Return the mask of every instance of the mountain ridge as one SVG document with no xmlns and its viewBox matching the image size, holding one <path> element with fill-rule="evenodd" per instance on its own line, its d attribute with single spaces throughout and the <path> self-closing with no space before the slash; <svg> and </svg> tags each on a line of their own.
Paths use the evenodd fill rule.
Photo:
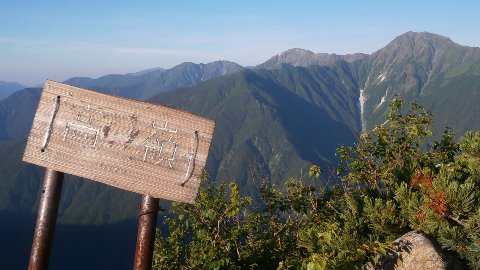
<svg viewBox="0 0 480 270">
<path fill-rule="evenodd" d="M 387 110 L 387 104 L 396 96 L 400 96 L 408 102 L 418 101 L 430 109 L 434 115 L 438 114 L 442 115 L 441 119 L 448 119 L 452 117 L 442 113 L 439 107 L 433 106 L 432 100 L 439 102 L 447 102 L 445 95 L 460 94 L 458 98 L 465 99 L 464 95 L 477 92 L 475 85 L 463 86 L 467 81 L 477 78 L 480 73 L 480 48 L 462 46 L 454 42 L 449 38 L 426 32 L 419 33 L 413 32 L 406 32 L 359 63 L 359 84 L 364 95 L 364 111 L 362 115 L 362 119 L 367 129 L 371 128 L 383 119 Z M 455 125 L 455 121 L 451 121 L 454 128 L 462 132 L 467 130 Z M 456 114 L 460 113 L 459 107 L 450 112 Z M 459 75 L 472 77 L 468 80 L 463 80 Z M 441 124 L 436 124 L 436 130 L 442 129 Z M 476 122 L 472 117 L 469 121 Z M 458 88 L 466 90 L 453 90 Z M 451 83 L 447 88 L 446 83 Z M 477 112 L 476 108 L 470 108 Z"/>
<path fill-rule="evenodd" d="M 12 82 L 0 81 L 0 100 L 2 100 L 6 98 L 15 92 L 23 89 L 27 87 L 17 82 Z"/>
<path fill-rule="evenodd" d="M 126 75 L 135 76 L 139 76 L 155 71 L 162 71 L 166 69 L 160 67 L 156 67 L 154 68 L 150 68 L 143 70 L 135 72 L 123 74 Z"/>
<path fill-rule="evenodd" d="M 305 67 L 313 65 L 329 65 L 339 61 L 345 61 L 351 63 L 355 61 L 363 59 L 369 55 L 360 53 L 342 55 L 323 53 L 318 53 L 316 54 L 311 51 L 299 48 L 293 48 L 285 51 L 272 57 L 265 62 L 254 67 L 260 69 L 272 69 L 281 68 L 285 65 L 290 65 L 296 67 Z"/>
<path fill-rule="evenodd" d="M 28 135 L 33 119 L 34 114 L 40 97 L 41 89 L 39 88 L 26 88 L 23 90 L 17 91 L 5 99 L 0 101 L 0 141 L 25 139 Z"/>
<path fill-rule="evenodd" d="M 340 111 L 354 110 L 358 98 L 355 93 L 356 86 L 352 83 L 348 88 L 338 79 L 334 81 L 324 80 L 315 74 L 324 73 L 332 77 L 349 70 L 340 71 L 344 67 L 340 65 L 335 67 L 314 66 L 305 68 L 301 67 L 277 70 L 245 70 L 222 77 L 216 78 L 195 86 L 157 95 L 151 101 L 169 106 L 186 109 L 196 114 L 213 119 L 217 122 L 207 167 L 213 179 L 234 179 L 242 182 L 241 186 L 249 186 L 249 191 L 254 191 L 253 178 L 257 177 L 257 182 L 268 178 L 277 181 L 284 178 L 299 176 L 299 168 L 306 169 L 311 162 L 321 163 L 325 167 L 332 166 L 335 148 L 341 143 L 352 144 L 356 134 L 359 130 L 358 115 L 339 112 Z M 335 106 L 324 106 L 329 103 L 334 104 L 339 98 L 335 95 L 340 95 L 349 102 Z M 249 153 L 253 153 L 250 160 L 238 159 L 239 152 L 248 159 Z M 335 89 L 336 94 L 330 96 L 329 89 Z M 258 171 L 247 171 L 248 167 L 255 167 Z M 326 126 L 330 126 L 330 130 L 322 130 Z M 291 106 L 298 109 L 290 111 Z"/>
<path fill-rule="evenodd" d="M 205 80 L 235 72 L 245 68 L 235 63 L 228 61 L 216 61 L 205 64 L 201 63 L 197 64 L 190 62 L 185 62 L 168 69 L 159 69 L 137 75 L 133 74 L 110 74 L 95 79 L 84 77 L 74 77 L 66 80 L 65 83 L 70 84 L 74 86 L 92 89 L 115 95 L 134 99 L 145 100 L 159 93 L 173 90 L 177 88 L 190 86 Z"/>
<path fill-rule="evenodd" d="M 441 120 L 436 122 L 437 131 L 448 125 L 461 133 L 467 129 L 480 128 L 480 122 L 476 117 L 480 112 L 476 102 L 480 93 L 479 82 L 480 72 L 475 64 L 480 61 L 478 48 L 466 48 L 434 34 L 412 32 L 401 36 L 373 54 L 351 63 L 344 60 L 335 61 L 327 65 L 300 66 L 296 67 L 289 65 L 279 69 L 242 69 L 234 72 L 228 67 L 241 68 L 231 62 L 223 61 L 214 62 L 210 65 L 186 63 L 175 66 L 180 70 L 202 71 L 189 76 L 201 79 L 199 84 L 157 94 L 151 101 L 185 109 L 217 121 L 217 129 L 207 166 L 213 177 L 223 180 L 236 180 L 248 186 L 248 192 L 255 191 L 254 183 L 247 183 L 252 179 L 270 178 L 280 184 L 285 178 L 299 176 L 312 162 L 327 167 L 335 163 L 334 150 L 339 143 L 353 144 L 364 126 L 370 127 L 381 122 L 389 100 L 398 95 L 410 103 L 416 98 L 436 115 L 442 115 Z M 29 100 L 39 98 L 25 89 L 5 102 L 0 102 L 0 124 L 6 133 L 0 140 L 22 140 L 28 133 L 28 126 L 33 116 L 35 104 Z M 96 205 L 92 197 L 84 196 L 76 198 L 72 195 L 68 204 L 74 214 L 64 219 L 79 222 L 93 222 L 97 220 L 103 222 L 118 221 L 115 217 L 107 217 L 102 214 L 77 215 L 73 201 L 91 200 L 87 205 Z M 106 187 L 97 188 L 94 183 L 89 183 L 85 189 L 111 203 L 111 197 L 123 197 L 118 191 L 106 192 Z M 415 75 L 417 69 L 430 76 L 429 87 L 418 92 L 419 78 L 424 85 L 428 80 Z M 201 80 L 204 71 L 216 71 L 209 80 Z M 17 111 L 24 112 L 25 122 L 14 118 Z M 83 184 L 75 184 L 72 190 L 82 189 Z M 410 55 L 423 56 L 412 62 Z M 34 196 L 31 189 L 25 198 Z M 120 76 L 120 78 L 139 78 L 134 76 Z M 379 75 L 388 71 L 384 80 Z M 152 74 L 166 74 L 161 71 L 156 71 Z M 405 58 L 393 61 L 395 56 Z M 15 179 L 21 171 L 10 177 Z M 361 107 L 362 94 L 365 101 Z M 117 75 L 109 75 L 112 80 Z M 10 134 L 19 134 L 15 138 Z M 131 88 L 133 92 L 139 88 Z M 439 91 L 433 90 L 438 86 Z M 459 87 L 458 91 L 451 90 Z"/>
</svg>

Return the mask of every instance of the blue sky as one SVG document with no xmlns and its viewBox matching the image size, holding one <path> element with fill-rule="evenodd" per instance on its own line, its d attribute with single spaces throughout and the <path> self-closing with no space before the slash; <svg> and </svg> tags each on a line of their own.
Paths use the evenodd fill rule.
<svg viewBox="0 0 480 270">
<path fill-rule="evenodd" d="M 397 36 L 408 31 L 426 31 L 450 37 L 454 41 L 463 45 L 480 47 L 480 1 L 472 0 L 443 1 L 439 0 L 404 0 L 390 1 L 386 0 L 276 1 L 247 0 L 235 1 L 166 1 L 161 0 L 121 1 L 100 0 L 64 1 L 41 1 L 1 0 L 0 5 L 0 80 L 19 82 L 29 86 L 42 84 L 47 78 L 59 81 L 76 76 L 98 77 L 107 74 L 132 72 L 155 67 L 169 68 L 186 61 L 198 63 L 205 63 L 217 60 L 230 60 L 245 66 L 258 65 L 274 55 L 291 48 L 304 48 L 317 53 L 322 52 L 342 54 L 359 52 L 371 53 L 381 48 Z"/>
</svg>

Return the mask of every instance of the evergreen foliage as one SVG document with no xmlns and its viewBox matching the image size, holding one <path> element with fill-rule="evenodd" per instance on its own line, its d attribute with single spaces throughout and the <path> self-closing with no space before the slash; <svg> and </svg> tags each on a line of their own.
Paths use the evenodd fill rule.
<svg viewBox="0 0 480 270">
<path fill-rule="evenodd" d="M 443 247 L 456 253 L 474 269 L 480 269 L 480 132 L 469 132 L 457 143 L 451 130 L 446 129 L 440 141 L 432 143 L 431 116 L 425 109 L 414 103 L 405 113 L 402 99 L 395 99 L 389 104 L 390 110 L 385 123 L 376 127 L 372 132 L 362 134 L 358 144 L 353 147 L 340 147 L 337 152 L 340 162 L 337 172 L 338 184 L 329 187 L 313 188 L 321 173 L 321 168 L 313 165 L 308 174 L 300 179 L 288 179 L 284 188 L 264 183 L 260 189 L 263 206 L 254 206 L 252 198 L 240 196 L 239 189 L 235 183 L 216 185 L 207 180 L 199 192 L 197 202 L 192 205 L 177 203 L 172 205 L 172 215 L 164 220 L 167 230 L 158 233 L 155 244 L 154 269 L 346 269 L 363 268 L 367 262 L 375 264 L 375 257 L 393 252 L 392 241 L 408 231 L 417 230 L 435 237 Z"/>
</svg>

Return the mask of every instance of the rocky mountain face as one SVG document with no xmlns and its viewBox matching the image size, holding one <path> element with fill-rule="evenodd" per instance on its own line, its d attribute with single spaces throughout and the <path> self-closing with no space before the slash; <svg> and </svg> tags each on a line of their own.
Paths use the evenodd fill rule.
<svg viewBox="0 0 480 270">
<path fill-rule="evenodd" d="M 461 134 L 468 130 L 480 128 L 480 119 L 475 116 L 480 114 L 480 106 L 475 105 L 480 99 L 480 85 L 479 81 L 480 69 L 480 48 L 463 46 L 455 43 L 446 37 L 426 32 L 408 32 L 396 38 L 386 46 L 370 55 L 360 54 L 345 55 L 325 54 L 316 54 L 310 51 L 301 49 L 291 49 L 273 57 L 264 63 L 257 66 L 257 68 L 276 69 L 292 66 L 329 65 L 339 62 L 347 62 L 352 68 L 358 86 L 360 119 L 363 124 L 363 130 L 367 130 L 382 122 L 388 109 L 388 104 L 394 97 L 399 96 L 403 98 L 407 104 L 415 101 L 428 108 L 435 117 L 434 128 L 437 132 L 441 132 L 445 127 L 449 127 Z"/>
<path fill-rule="evenodd" d="M 448 38 L 430 33 L 420 33 L 408 32 L 398 37 L 386 46 L 363 60 L 357 63 L 359 82 L 362 99 L 362 118 L 365 130 L 371 128 L 382 120 L 386 114 L 388 102 L 396 96 L 400 96 L 408 103 L 415 101 L 428 108 L 436 118 L 435 126 L 438 131 L 447 125 L 462 134 L 466 130 L 480 127 L 478 118 L 480 107 L 473 104 L 480 101 L 480 64 L 480 48 L 474 48 L 462 46 L 455 43 Z"/>
</svg>

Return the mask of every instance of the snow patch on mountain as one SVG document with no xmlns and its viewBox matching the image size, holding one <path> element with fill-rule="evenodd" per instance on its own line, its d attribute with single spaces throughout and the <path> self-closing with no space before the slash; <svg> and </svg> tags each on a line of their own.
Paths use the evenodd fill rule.
<svg viewBox="0 0 480 270">
<path fill-rule="evenodd" d="M 381 106 L 385 101 L 386 97 L 386 95 L 381 98 L 381 102 L 377 105 L 377 108 Z"/>
<path fill-rule="evenodd" d="M 386 98 L 388 94 L 388 88 L 386 92 L 384 95 L 381 99 L 380 103 L 376 106 L 376 110 L 377 109 L 386 101 Z"/>
<path fill-rule="evenodd" d="M 383 73 L 379 75 L 378 78 L 379 80 L 380 78 L 380 82 L 382 82 L 386 79 L 386 75 Z"/>
<path fill-rule="evenodd" d="M 365 129 L 364 124 L 364 119 L 363 115 L 364 111 L 364 104 L 366 100 L 366 98 L 364 92 L 365 92 L 364 89 L 360 89 L 359 101 L 360 115 L 360 119 L 362 127 L 362 132 Z"/>
</svg>

